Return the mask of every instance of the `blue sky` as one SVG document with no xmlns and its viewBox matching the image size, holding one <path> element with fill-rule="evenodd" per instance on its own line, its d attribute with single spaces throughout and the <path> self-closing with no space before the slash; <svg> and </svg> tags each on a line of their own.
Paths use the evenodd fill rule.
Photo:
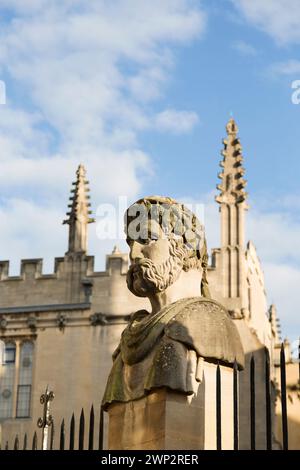
<svg viewBox="0 0 300 470">
<path fill-rule="evenodd" d="M 218 167 L 226 123 L 232 113 L 238 124 L 245 160 L 251 208 L 248 214 L 247 236 L 256 246 L 264 268 L 269 302 L 277 303 L 284 334 L 295 340 L 300 332 L 297 290 L 300 283 L 300 257 L 298 246 L 300 235 L 299 145 L 300 106 L 292 103 L 292 81 L 300 79 L 300 4 L 298 0 L 120 0 L 111 1 L 103 0 L 0 0 L 0 79 L 6 83 L 7 103 L 0 106 L 0 161 L 0 214 L 2 221 L 0 259 L 11 259 L 11 273 L 18 273 L 21 258 L 44 257 L 46 271 L 52 271 L 54 256 L 61 256 L 66 250 L 67 237 L 66 226 L 62 226 L 71 184 L 78 162 L 86 165 L 91 184 L 93 209 L 100 204 L 115 201 L 119 195 L 127 196 L 129 202 L 144 194 L 165 194 L 204 203 L 209 247 L 219 246 L 219 225 L 217 207 L 213 200 L 216 190 Z M 90 252 L 96 255 L 97 268 L 103 268 L 105 255 L 117 240 L 98 240 L 95 226 L 90 228 Z"/>
</svg>

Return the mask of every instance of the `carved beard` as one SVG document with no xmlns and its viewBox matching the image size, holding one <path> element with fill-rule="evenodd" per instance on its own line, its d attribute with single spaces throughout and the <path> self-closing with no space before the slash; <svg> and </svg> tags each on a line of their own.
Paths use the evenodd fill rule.
<svg viewBox="0 0 300 470">
<path fill-rule="evenodd" d="M 164 262 L 158 265 L 147 259 L 142 259 L 138 262 L 130 266 L 127 275 L 127 285 L 130 291 L 135 295 L 139 297 L 146 297 L 152 294 L 162 292 L 165 290 L 177 280 L 183 268 L 183 258 L 177 254 L 176 255 L 172 255 Z"/>
</svg>

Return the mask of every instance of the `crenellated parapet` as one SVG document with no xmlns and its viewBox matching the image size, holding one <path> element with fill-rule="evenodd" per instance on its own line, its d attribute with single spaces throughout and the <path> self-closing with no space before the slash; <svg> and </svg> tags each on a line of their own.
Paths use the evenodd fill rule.
<svg viewBox="0 0 300 470">
<path fill-rule="evenodd" d="M 128 254 L 124 253 L 121 253 L 117 246 L 115 246 L 111 254 L 106 256 L 106 272 L 110 275 L 117 274 L 126 275 L 126 274 L 128 270 Z"/>
<path fill-rule="evenodd" d="M 118 271 L 120 275 L 124 275 L 127 273 L 128 265 L 128 254 L 121 252 L 114 247 L 113 253 L 106 255 L 106 267 L 105 271 L 94 271 L 94 256 L 85 256 L 83 264 L 81 256 L 76 259 L 76 257 L 70 258 L 66 256 L 64 257 L 56 257 L 54 260 L 54 272 L 52 273 L 43 274 L 43 258 L 29 259 L 21 259 L 19 275 L 10 275 L 10 261 L 6 260 L 0 262 L 0 281 L 13 281 L 20 280 L 24 281 L 28 280 L 49 279 L 57 279 L 62 278 L 68 275 L 70 264 L 77 265 L 81 264 L 83 267 L 82 273 L 88 278 L 103 276 L 109 276 Z"/>
<path fill-rule="evenodd" d="M 106 256 L 106 269 L 102 271 L 94 271 L 94 257 L 77 253 L 55 258 L 54 267 L 54 272 L 49 274 L 43 274 L 43 260 L 39 258 L 21 260 L 19 275 L 11 276 L 9 270 L 9 261 L 0 261 L 0 308 L 13 307 L 31 307 L 38 308 L 48 305 L 58 305 L 84 303 L 93 303 L 95 310 L 104 308 L 101 302 L 108 303 L 108 297 L 127 290 L 125 279 L 128 267 L 128 254 L 120 252 L 116 247 L 111 254 Z M 113 312 L 113 305 L 108 313 Z M 124 314 L 128 313 L 126 308 Z"/>
<path fill-rule="evenodd" d="M 0 281 L 7 278 L 9 275 L 9 261 L 7 260 L 3 261 L 0 261 Z"/>
<path fill-rule="evenodd" d="M 6 261 L 0 261 L 0 281 L 10 281 L 23 280 L 52 279 L 58 278 L 63 270 L 63 266 L 65 262 L 65 258 L 61 257 L 57 257 L 54 261 L 54 272 L 50 274 L 43 274 L 43 259 L 39 258 L 33 259 L 22 259 L 21 261 L 19 275 L 10 276 L 10 262 L 5 260 Z"/>
</svg>

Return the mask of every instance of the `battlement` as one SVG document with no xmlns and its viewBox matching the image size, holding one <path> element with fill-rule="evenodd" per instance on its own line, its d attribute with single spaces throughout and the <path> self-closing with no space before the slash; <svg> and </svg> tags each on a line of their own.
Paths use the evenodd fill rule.
<svg viewBox="0 0 300 470">
<path fill-rule="evenodd" d="M 111 254 L 106 256 L 106 267 L 105 271 L 94 271 L 94 256 L 85 256 L 80 255 L 74 256 L 56 257 L 54 260 L 54 272 L 52 273 L 43 274 L 43 258 L 23 259 L 21 260 L 20 269 L 20 274 L 11 276 L 9 275 L 10 267 L 10 260 L 0 260 L 0 281 L 20 281 L 45 279 L 56 279 L 60 277 L 68 271 L 67 267 L 71 264 L 76 265 L 82 269 L 84 264 L 86 268 L 85 274 L 89 277 L 97 276 L 109 276 L 116 273 L 122 274 L 126 274 L 128 267 L 128 256 L 126 253 L 114 252 Z"/>
<path fill-rule="evenodd" d="M 54 272 L 49 274 L 43 274 L 43 259 L 39 258 L 33 259 L 22 259 L 20 265 L 20 274 L 11 276 L 9 272 L 10 264 L 8 260 L 0 261 L 0 308 L 4 307 L 17 307 L 37 305 L 74 303 L 83 302 L 89 302 L 95 291 L 97 297 L 105 297 L 110 290 L 112 283 L 122 276 L 126 274 L 128 267 L 128 255 L 115 249 L 112 254 L 106 256 L 106 267 L 105 271 L 94 271 L 94 256 L 88 256 L 83 253 L 73 253 L 67 254 L 63 257 L 56 257 L 54 261 Z"/>
<path fill-rule="evenodd" d="M 22 259 L 20 266 L 20 275 L 9 276 L 10 266 L 10 261 L 6 260 L 4 261 L 0 261 L 0 281 L 9 281 L 35 279 L 45 278 L 46 279 L 52 278 L 56 278 L 60 270 L 62 262 L 64 264 L 64 258 L 55 258 L 54 269 L 54 273 L 48 274 L 43 274 L 43 258 L 36 258 L 34 259 Z"/>
<path fill-rule="evenodd" d="M 106 272 L 110 275 L 119 274 L 124 275 L 127 273 L 128 267 L 128 254 L 120 252 L 116 246 L 113 251 L 110 255 L 106 255 Z"/>
</svg>

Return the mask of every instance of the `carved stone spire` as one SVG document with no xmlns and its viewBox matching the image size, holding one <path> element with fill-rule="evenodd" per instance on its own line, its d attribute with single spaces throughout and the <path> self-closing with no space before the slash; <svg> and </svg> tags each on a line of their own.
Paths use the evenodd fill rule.
<svg viewBox="0 0 300 470">
<path fill-rule="evenodd" d="M 244 178 L 245 171 L 242 165 L 243 163 L 242 149 L 239 138 L 237 138 L 238 128 L 233 118 L 231 118 L 226 126 L 227 134 L 227 138 L 223 140 L 224 148 L 221 152 L 224 158 L 220 163 L 222 170 L 218 176 L 222 181 L 216 188 L 220 190 L 220 194 L 216 198 L 217 203 L 227 203 L 232 204 L 243 203 L 246 199 L 248 195 L 244 189 L 247 183 Z"/>
<path fill-rule="evenodd" d="M 245 281 L 243 262 L 245 239 L 245 211 L 248 207 L 246 202 L 247 194 L 245 191 L 246 181 L 244 178 L 245 171 L 242 165 L 243 161 L 241 144 L 237 136 L 238 128 L 233 118 L 230 119 L 226 127 L 227 134 L 227 138 L 223 140 L 224 148 L 221 153 L 223 155 L 223 159 L 220 164 L 222 170 L 218 176 L 222 182 L 216 186 L 220 193 L 215 200 L 220 204 L 221 222 L 221 248 L 223 268 L 222 267 L 223 279 L 223 296 L 229 298 L 239 298 L 242 294 Z M 240 299 L 243 307 L 244 300 Z"/>
<path fill-rule="evenodd" d="M 67 214 L 68 218 L 62 222 L 69 225 L 69 241 L 67 254 L 78 253 L 86 254 L 87 250 L 87 224 L 94 222 L 94 218 L 90 218 L 91 210 L 89 210 L 90 205 L 89 201 L 90 197 L 87 193 L 90 191 L 88 187 L 89 182 L 86 179 L 86 171 L 83 165 L 80 164 L 76 173 L 77 177 L 75 182 L 71 184 L 75 187 L 71 190 L 72 196 L 69 198 L 71 203 L 67 206 L 71 209 Z"/>
</svg>

